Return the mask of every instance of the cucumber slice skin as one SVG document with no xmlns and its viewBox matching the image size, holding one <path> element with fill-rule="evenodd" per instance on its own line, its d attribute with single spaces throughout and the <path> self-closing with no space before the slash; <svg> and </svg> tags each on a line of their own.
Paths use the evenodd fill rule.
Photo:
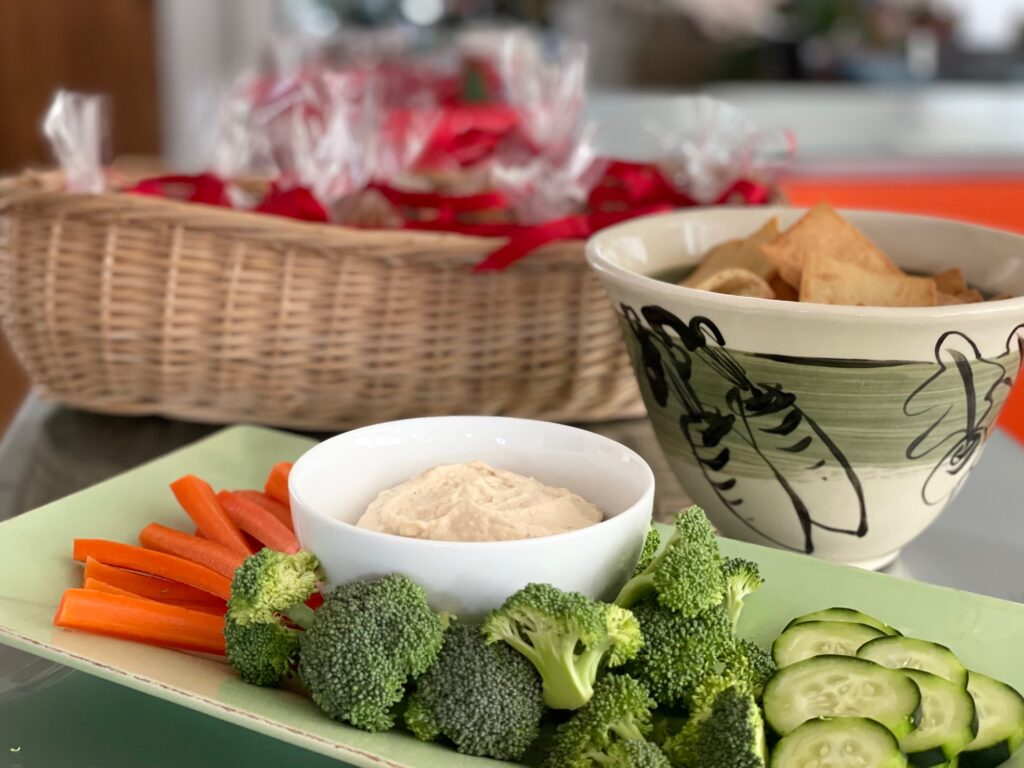
<svg viewBox="0 0 1024 768">
<path fill-rule="evenodd" d="M 843 607 L 833 607 L 813 612 L 796 617 L 787 624 L 784 631 L 798 624 L 810 621 L 824 621 L 858 623 L 873 627 L 885 635 L 892 636 L 902 636 L 900 631 L 873 617 L 854 609 Z"/>
<path fill-rule="evenodd" d="M 826 655 L 842 655 L 855 656 L 859 648 L 868 641 L 886 636 L 881 630 L 867 625 L 851 622 L 805 621 L 789 627 L 773 642 L 772 655 L 777 667 L 781 668 L 813 656 Z"/>
<path fill-rule="evenodd" d="M 779 736 L 784 736 L 805 721 L 820 717 L 862 717 L 876 720 L 891 731 L 897 739 L 904 736 L 915 728 L 920 720 L 921 710 L 921 694 L 916 684 L 905 674 L 857 657 L 836 655 L 824 655 L 809 658 L 778 670 L 766 685 L 763 694 L 763 707 L 766 725 Z M 899 708 L 889 713 L 867 710 L 837 712 L 828 710 L 828 701 L 848 700 L 848 691 L 823 691 L 817 679 L 827 679 L 834 685 L 835 676 L 841 672 L 858 679 L 860 683 L 875 686 L 889 686 L 894 696 L 900 699 Z M 805 682 L 818 688 L 810 694 L 825 699 L 825 703 L 794 701 L 792 686 Z M 795 712 L 802 704 L 808 708 L 805 713 Z"/>
<path fill-rule="evenodd" d="M 937 747 L 929 750 L 906 754 L 908 765 L 917 768 L 950 768 L 951 764 L 955 766 L 957 761 L 957 757 L 949 758 L 941 747 Z"/>
<path fill-rule="evenodd" d="M 808 720 L 779 741 L 772 752 L 768 768 L 802 768 L 811 760 L 819 759 L 818 749 L 829 737 L 846 741 L 859 739 L 869 748 L 874 747 L 879 759 L 859 764 L 864 768 L 904 768 L 908 765 L 906 757 L 901 752 L 895 737 L 884 726 L 869 718 L 835 717 Z M 801 752 L 802 746 L 806 749 L 815 748 L 813 753 Z M 835 765 L 844 765 L 841 761 Z"/>
<path fill-rule="evenodd" d="M 909 763 L 920 768 L 928 768 L 941 765 L 953 760 L 977 736 L 978 720 L 973 698 L 963 688 L 936 675 L 922 671 L 909 669 L 904 672 L 918 685 L 922 696 L 922 718 L 918 728 L 900 740 L 900 746 L 907 754 Z M 947 708 L 942 726 L 938 729 L 929 729 L 930 707 L 943 706 Z"/>
<path fill-rule="evenodd" d="M 1007 742 L 1000 742 L 986 748 L 962 752 L 958 757 L 960 768 L 994 768 L 1008 761 L 1016 749 Z"/>
<path fill-rule="evenodd" d="M 934 674 L 962 687 L 968 687 L 968 671 L 951 650 L 945 646 L 921 639 L 904 637 L 883 637 L 865 643 L 857 652 L 858 657 L 868 659 L 884 666 L 894 669 L 916 669 Z M 908 660 L 914 663 L 907 663 L 909 656 L 913 656 Z"/>
<path fill-rule="evenodd" d="M 980 673 L 971 671 L 967 690 L 977 700 L 981 694 L 987 699 L 994 697 L 1001 699 L 1010 712 L 1008 721 L 994 724 L 987 712 L 988 707 L 983 703 L 978 706 L 979 718 L 979 735 L 958 755 L 961 768 L 992 768 L 1008 760 L 1024 741 L 1024 697 L 1012 687 Z"/>
</svg>

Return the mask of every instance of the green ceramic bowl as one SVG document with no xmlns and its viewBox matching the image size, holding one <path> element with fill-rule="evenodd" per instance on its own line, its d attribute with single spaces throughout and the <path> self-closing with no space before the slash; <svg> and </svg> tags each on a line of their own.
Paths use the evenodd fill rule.
<svg viewBox="0 0 1024 768">
<path fill-rule="evenodd" d="M 977 459 L 1019 371 L 1024 334 L 1024 298 L 932 308 L 845 307 L 731 296 L 686 288 L 659 278 L 695 265 L 711 245 L 751 234 L 772 215 L 786 228 L 805 212 L 786 208 L 707 208 L 640 219 L 602 231 L 588 243 L 588 254 L 621 317 L 623 332 L 654 429 L 679 481 L 694 500 L 706 509 L 725 535 L 867 567 L 882 567 L 930 524 L 954 496 Z M 844 212 L 847 218 L 909 272 L 928 274 L 959 266 L 970 284 L 986 291 L 1024 296 L 1024 237 L 941 219 L 873 212 Z"/>
</svg>

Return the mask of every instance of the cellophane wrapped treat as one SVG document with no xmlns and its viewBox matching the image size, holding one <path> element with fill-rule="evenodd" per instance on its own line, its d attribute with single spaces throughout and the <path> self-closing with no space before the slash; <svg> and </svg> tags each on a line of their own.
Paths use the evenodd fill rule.
<svg viewBox="0 0 1024 768">
<path fill-rule="evenodd" d="M 169 196 L 168 190 L 183 189 L 180 199 L 359 227 L 431 229 L 498 237 L 540 239 L 531 229 L 544 226 L 545 237 L 577 238 L 623 218 L 697 204 L 762 203 L 770 199 L 775 172 L 791 157 L 792 145 L 784 131 L 762 131 L 733 106 L 707 98 L 678 99 L 660 121 L 631 115 L 617 132 L 630 137 L 629 151 L 639 146 L 629 131 L 648 131 L 648 152 L 621 162 L 603 151 L 594 127 L 584 122 L 588 53 L 581 43 L 518 28 L 477 28 L 451 35 L 443 47 L 427 46 L 409 30 L 345 31 L 325 41 L 278 41 L 260 69 L 241 76 L 219 104 L 206 173 L 198 177 L 162 177 L 137 186 L 131 191 Z M 58 156 L 79 157 L 66 149 L 84 132 L 79 121 L 54 120 Z M 86 172 L 76 173 L 74 184 L 92 185 Z"/>
<path fill-rule="evenodd" d="M 106 186 L 105 169 L 110 159 L 110 117 L 109 102 L 106 96 L 63 90 L 59 90 L 55 95 L 43 121 L 43 130 L 63 171 L 67 190 L 77 192 L 102 192 Z"/>
<path fill-rule="evenodd" d="M 517 222 L 530 225 L 580 212 L 586 207 L 589 195 L 604 173 L 608 162 L 598 155 L 594 139 L 597 131 L 595 124 L 585 124 L 568 143 L 529 158 L 515 152 L 505 159 L 499 154 L 492 165 L 491 174 L 495 187 L 505 194 Z"/>
<path fill-rule="evenodd" d="M 578 138 L 585 97 L 587 65 L 587 49 L 583 43 L 566 39 L 558 39 L 552 42 L 540 37 L 512 33 L 500 48 L 499 66 L 506 101 L 517 113 L 526 138 L 540 153 L 563 154 Z"/>
<path fill-rule="evenodd" d="M 766 130 L 756 126 L 738 107 L 712 98 L 701 96 L 679 101 L 670 121 L 648 121 L 645 127 L 657 143 L 658 149 L 652 159 L 677 189 L 702 205 L 728 201 L 722 198 L 738 181 L 754 179 L 766 184 L 773 183 L 778 173 L 792 158 L 794 146 L 791 136 L 784 130 Z"/>
</svg>

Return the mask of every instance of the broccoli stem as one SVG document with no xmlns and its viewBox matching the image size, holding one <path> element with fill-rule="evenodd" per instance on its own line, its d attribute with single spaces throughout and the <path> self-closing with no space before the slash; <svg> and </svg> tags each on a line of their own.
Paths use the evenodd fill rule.
<svg viewBox="0 0 1024 768">
<path fill-rule="evenodd" d="M 593 684 L 602 653 L 585 652 L 586 660 L 581 666 L 574 652 L 579 638 L 574 636 L 562 637 L 547 632 L 527 633 L 528 642 L 517 636 L 507 637 L 506 641 L 534 665 L 542 679 L 544 703 L 551 709 L 575 710 L 587 703 L 593 694 Z"/>
<path fill-rule="evenodd" d="M 611 725 L 611 730 L 623 740 L 630 740 L 641 741 L 645 740 L 645 736 L 643 732 L 634 720 L 631 718 L 618 721 Z"/>
<path fill-rule="evenodd" d="M 302 629 L 307 630 L 311 627 L 316 613 L 304 603 L 299 603 L 282 611 L 282 614 Z"/>
<path fill-rule="evenodd" d="M 585 650 L 575 657 L 574 668 L 576 677 L 581 680 L 588 681 L 586 685 L 588 701 L 592 693 L 592 683 L 597 679 L 599 668 L 608 650 L 607 646 L 601 646 Z"/>
<path fill-rule="evenodd" d="M 727 599 L 728 613 L 730 624 L 734 633 L 736 632 L 740 615 L 743 607 L 742 597 L 735 598 L 735 590 L 732 590 Z"/>
<path fill-rule="evenodd" d="M 629 608 L 633 606 L 654 589 L 652 570 L 654 563 L 645 571 L 629 580 L 624 586 L 614 601 L 619 606 L 625 608 Z"/>
</svg>

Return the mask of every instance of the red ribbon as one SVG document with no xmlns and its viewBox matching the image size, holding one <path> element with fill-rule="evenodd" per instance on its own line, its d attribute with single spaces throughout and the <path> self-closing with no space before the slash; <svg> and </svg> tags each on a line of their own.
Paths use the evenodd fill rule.
<svg viewBox="0 0 1024 768">
<path fill-rule="evenodd" d="M 460 220 L 460 214 L 488 211 L 507 213 L 510 201 L 498 191 L 463 196 L 403 191 L 383 184 L 372 186 L 396 207 L 435 213 L 430 219 L 405 218 L 404 228 L 413 230 L 450 232 L 479 237 L 507 238 L 507 242 L 474 266 L 474 272 L 503 270 L 543 246 L 556 241 L 587 238 L 603 228 L 640 216 L 699 205 L 694 199 L 676 189 L 656 166 L 618 161 L 611 163 L 602 180 L 589 196 L 589 212 L 565 217 L 534 226 L 527 226 L 506 222 L 467 222 Z M 181 175 L 156 177 L 138 182 L 129 192 L 167 197 L 230 207 L 226 183 L 212 173 L 194 176 Z M 284 186 L 276 181 L 254 211 L 314 222 L 328 222 L 328 212 L 307 187 Z M 718 205 L 736 204 L 759 205 L 769 202 L 770 192 L 765 186 L 742 178 L 728 187 L 713 204 Z"/>
<path fill-rule="evenodd" d="M 228 185 L 224 180 L 213 174 L 205 173 L 196 175 L 168 175 L 148 178 L 140 181 L 126 191 L 130 193 L 154 196 L 232 208 L 228 192 Z M 327 211 L 308 188 L 299 186 L 285 188 L 275 182 L 262 200 L 253 210 L 257 212 L 272 214 L 313 222 L 327 222 L 329 218 Z"/>
<path fill-rule="evenodd" d="M 130 193 L 162 197 L 225 207 L 232 207 L 228 196 L 226 183 L 215 174 L 205 173 L 196 175 L 166 175 L 144 179 L 126 191 Z"/>
<path fill-rule="evenodd" d="M 500 143 L 508 137 L 518 133 L 519 117 L 511 106 L 496 104 L 446 106 L 440 113 L 437 124 L 417 162 L 417 167 L 424 169 L 440 167 L 454 163 L 463 166 L 472 165 L 492 155 Z"/>
<path fill-rule="evenodd" d="M 488 210 L 505 210 L 508 204 L 505 196 L 497 192 L 488 192 L 471 195 L 459 196 L 428 192 L 427 193 L 406 191 L 380 184 L 372 186 L 395 206 L 436 211 L 436 217 L 427 222 L 410 221 L 409 224 L 427 223 L 439 225 L 447 224 L 458 225 L 458 214 Z"/>
<path fill-rule="evenodd" d="M 600 183 L 594 188 L 589 198 L 589 206 L 596 210 L 618 209 L 662 203 L 673 205 L 677 207 L 688 207 L 696 205 L 696 201 L 685 194 L 680 192 L 668 181 L 657 167 L 653 165 L 616 161 L 611 163 Z"/>
<path fill-rule="evenodd" d="M 475 272 L 504 270 L 542 246 L 559 240 L 587 238 L 604 228 L 639 216 L 699 205 L 694 199 L 676 189 L 655 166 L 621 162 L 612 162 L 602 181 L 591 194 L 589 202 L 593 212 L 559 219 L 533 227 L 519 227 L 508 233 L 509 241 L 473 267 Z M 738 180 L 725 190 L 713 204 L 718 205 L 735 204 L 760 205 L 768 202 L 770 195 L 766 187 L 748 180 Z"/>
<path fill-rule="evenodd" d="M 329 222 L 328 212 L 307 187 L 296 186 L 285 189 L 280 187 L 276 181 L 263 199 L 253 210 L 257 212 L 272 214 L 312 222 Z"/>
<path fill-rule="evenodd" d="M 527 255 L 543 246 L 553 242 L 572 239 L 584 239 L 602 229 L 635 217 L 672 210 L 672 206 L 665 204 L 655 204 L 627 211 L 609 212 L 598 212 L 569 216 L 532 227 L 521 227 L 511 235 L 507 243 L 490 254 L 473 268 L 473 272 L 483 272 L 504 270 Z"/>
<path fill-rule="evenodd" d="M 675 188 L 656 166 L 616 161 L 610 165 L 604 177 L 588 198 L 591 209 L 602 210 L 665 203 L 679 208 L 699 205 L 698 201 Z M 731 184 L 711 205 L 739 204 L 760 205 L 769 201 L 769 190 L 764 186 L 742 178 Z"/>
</svg>

